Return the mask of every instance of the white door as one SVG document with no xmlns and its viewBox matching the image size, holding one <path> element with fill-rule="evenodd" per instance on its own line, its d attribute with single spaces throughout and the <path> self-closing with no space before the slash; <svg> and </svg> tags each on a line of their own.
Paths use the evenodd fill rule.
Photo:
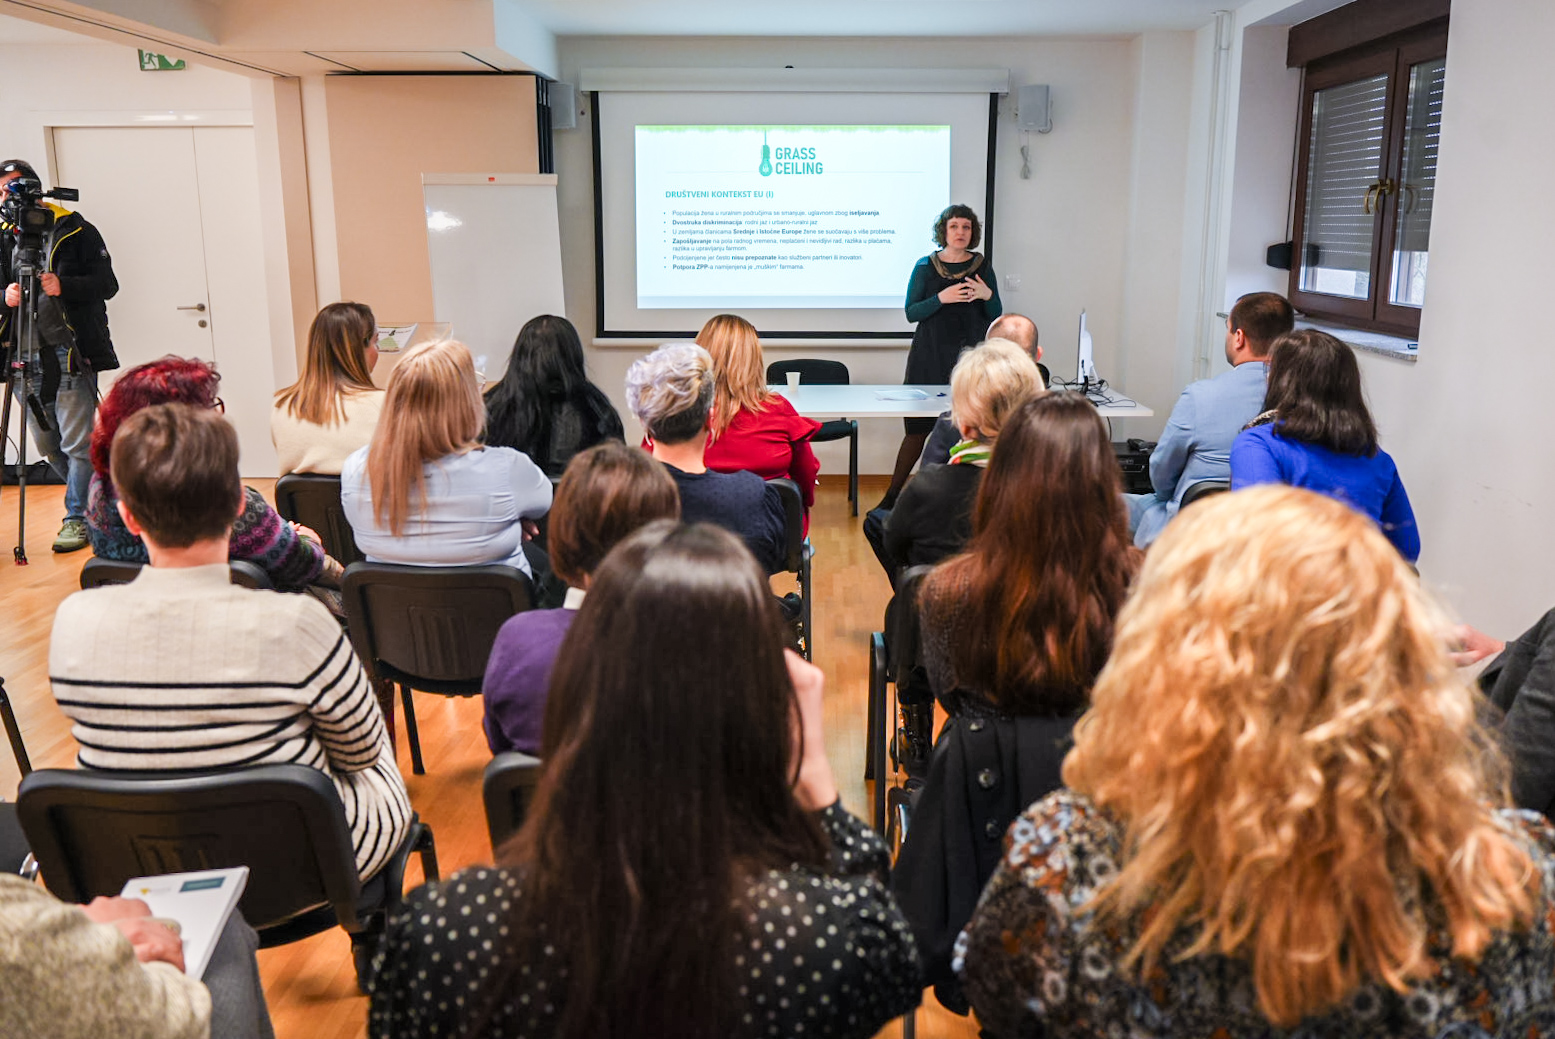
<svg viewBox="0 0 1555 1039">
<path fill-rule="evenodd" d="M 56 182 L 81 190 L 80 211 L 100 230 L 111 255 L 121 291 L 107 304 L 112 338 L 123 369 L 170 354 L 214 360 L 222 377 L 220 392 L 240 437 L 244 476 L 275 476 L 276 461 L 269 434 L 270 403 L 274 388 L 265 290 L 257 173 L 252 130 L 243 126 L 241 127 L 57 128 L 53 130 Z M 105 375 L 103 392 L 117 372 Z"/>
</svg>

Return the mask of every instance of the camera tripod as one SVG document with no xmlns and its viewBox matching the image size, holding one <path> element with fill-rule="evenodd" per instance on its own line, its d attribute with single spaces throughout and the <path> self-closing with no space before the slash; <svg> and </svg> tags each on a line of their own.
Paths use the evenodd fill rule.
<svg viewBox="0 0 1555 1039">
<path fill-rule="evenodd" d="M 9 432 L 13 399 L 30 410 L 39 432 L 52 431 L 51 420 L 38 395 L 38 386 L 41 379 L 40 351 L 36 312 L 41 289 L 38 267 L 41 241 L 28 242 L 39 237 L 22 232 L 15 256 L 13 275 L 21 293 L 19 304 L 15 309 L 16 323 L 11 344 L 3 355 L 6 387 L 0 407 L 0 428 Z M 17 440 L 18 525 L 17 542 L 13 552 L 16 565 L 28 565 L 25 543 L 27 471 L 27 434 L 24 423 Z"/>
</svg>

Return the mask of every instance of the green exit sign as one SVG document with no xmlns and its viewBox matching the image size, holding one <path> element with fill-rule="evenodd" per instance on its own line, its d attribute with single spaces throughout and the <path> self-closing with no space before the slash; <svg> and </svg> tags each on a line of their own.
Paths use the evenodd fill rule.
<svg viewBox="0 0 1555 1039">
<path fill-rule="evenodd" d="M 142 71 L 173 71 L 186 69 L 187 65 L 185 59 L 172 60 L 163 55 L 139 49 L 139 66 Z"/>
</svg>

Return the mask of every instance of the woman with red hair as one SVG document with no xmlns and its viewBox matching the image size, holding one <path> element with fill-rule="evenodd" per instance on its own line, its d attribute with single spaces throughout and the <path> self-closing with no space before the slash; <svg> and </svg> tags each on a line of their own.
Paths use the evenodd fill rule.
<svg viewBox="0 0 1555 1039">
<path fill-rule="evenodd" d="M 147 563 L 147 551 L 140 538 L 129 531 L 119 514 L 117 497 L 110 474 L 110 452 L 114 434 L 125 420 L 147 406 L 166 403 L 183 403 L 205 408 L 225 409 L 217 392 L 220 375 L 208 361 L 170 356 L 129 369 L 117 380 L 100 404 L 90 449 L 93 471 L 86 516 L 89 538 L 96 556 L 114 560 Z M 301 591 L 312 585 L 337 583 L 341 566 L 325 554 L 319 536 L 307 528 L 287 523 L 255 489 L 245 487 L 244 505 L 232 528 L 230 558 L 260 565 L 278 590 Z"/>
</svg>

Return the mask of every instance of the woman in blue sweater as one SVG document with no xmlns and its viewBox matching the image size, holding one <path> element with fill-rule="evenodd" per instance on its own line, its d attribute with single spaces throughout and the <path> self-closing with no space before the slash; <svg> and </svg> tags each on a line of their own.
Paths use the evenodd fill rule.
<svg viewBox="0 0 1555 1039">
<path fill-rule="evenodd" d="M 1330 334 L 1305 328 L 1283 335 L 1272 347 L 1264 409 L 1235 440 L 1231 451 L 1232 490 L 1263 483 L 1281 483 L 1306 488 L 1342 501 L 1376 521 L 1387 538 L 1412 565 L 1420 555 L 1420 539 L 1412 508 L 1393 459 L 1378 446 L 1377 431 L 1363 396 L 1358 364 L 1351 348 Z"/>
</svg>

